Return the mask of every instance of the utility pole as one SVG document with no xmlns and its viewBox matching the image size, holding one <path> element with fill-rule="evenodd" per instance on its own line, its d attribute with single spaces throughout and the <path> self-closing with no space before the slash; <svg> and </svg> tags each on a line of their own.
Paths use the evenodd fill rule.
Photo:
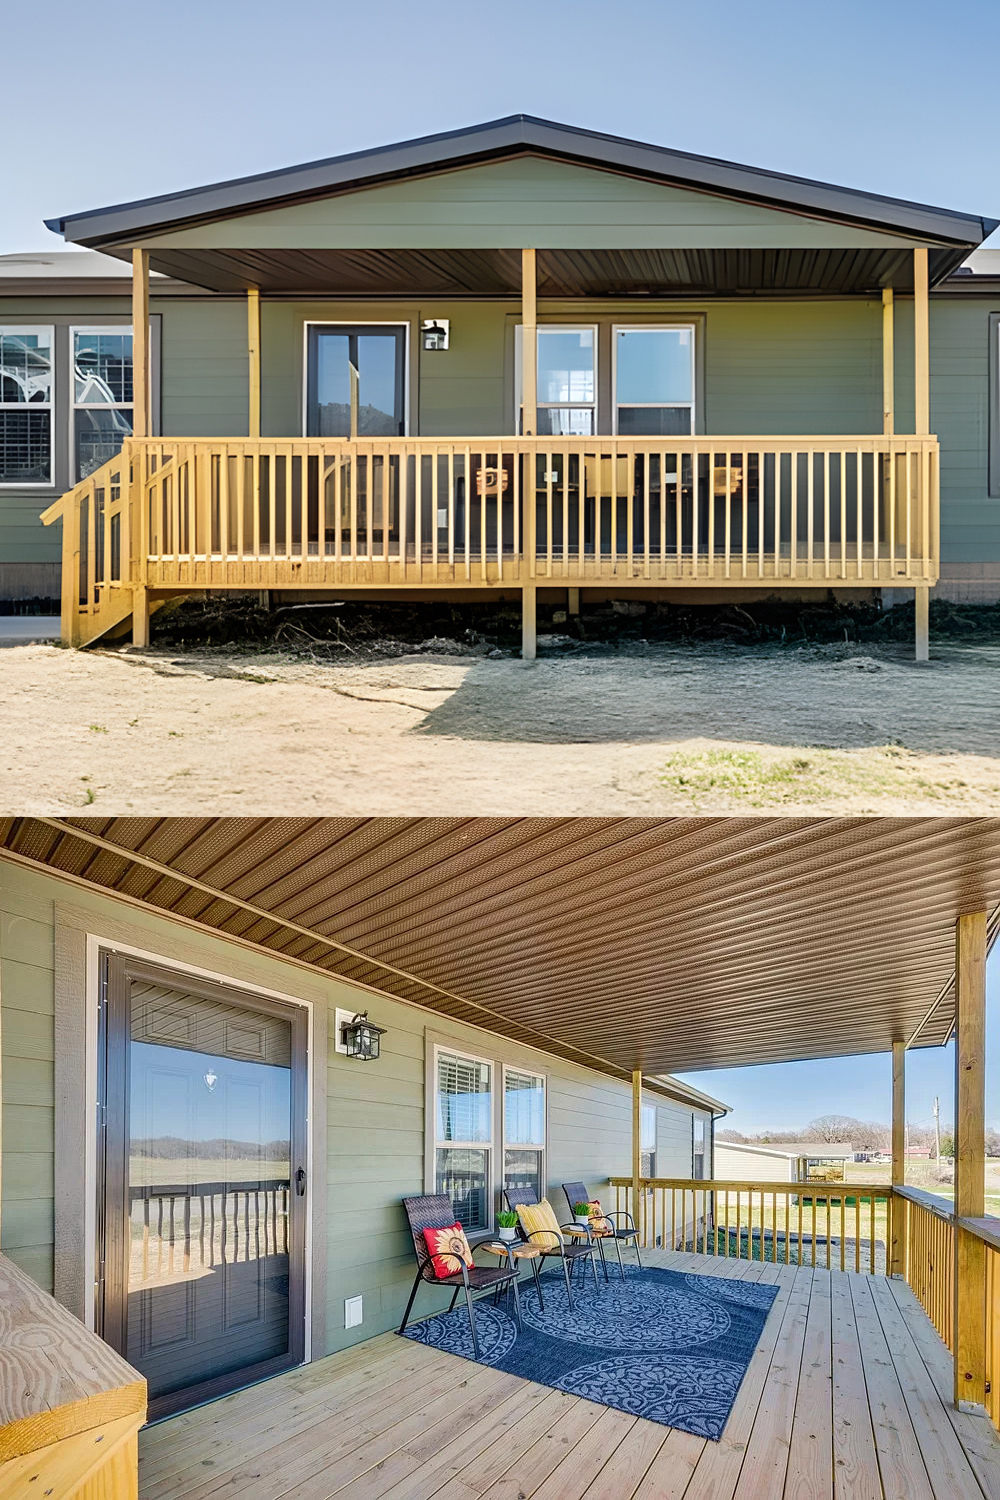
<svg viewBox="0 0 1000 1500">
<path fill-rule="evenodd" d="M 935 1136 L 935 1148 L 936 1166 L 938 1173 L 940 1173 L 941 1163 L 940 1123 L 939 1097 L 935 1096 L 933 1104 L 933 1109 Z"/>
</svg>

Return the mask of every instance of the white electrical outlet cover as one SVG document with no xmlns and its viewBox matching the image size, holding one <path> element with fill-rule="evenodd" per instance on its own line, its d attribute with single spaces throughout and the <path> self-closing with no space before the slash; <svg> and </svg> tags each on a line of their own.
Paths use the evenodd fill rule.
<svg viewBox="0 0 1000 1500">
<path fill-rule="evenodd" d="M 345 1299 L 345 1325 L 347 1329 L 361 1325 L 363 1321 L 363 1300 L 362 1295 Z"/>
</svg>

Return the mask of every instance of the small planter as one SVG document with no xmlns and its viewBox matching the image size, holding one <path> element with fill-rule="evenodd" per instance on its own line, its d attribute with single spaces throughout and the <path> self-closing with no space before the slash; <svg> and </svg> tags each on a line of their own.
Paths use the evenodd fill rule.
<svg viewBox="0 0 1000 1500">
<path fill-rule="evenodd" d="M 590 1223 L 590 1216 L 589 1215 L 579 1215 L 575 1216 L 575 1221 L 577 1226 L 583 1228 L 589 1227 Z"/>
<path fill-rule="evenodd" d="M 498 1236 L 501 1241 L 509 1244 L 515 1241 L 517 1234 L 516 1228 L 501 1226 L 498 1231 Z"/>
</svg>

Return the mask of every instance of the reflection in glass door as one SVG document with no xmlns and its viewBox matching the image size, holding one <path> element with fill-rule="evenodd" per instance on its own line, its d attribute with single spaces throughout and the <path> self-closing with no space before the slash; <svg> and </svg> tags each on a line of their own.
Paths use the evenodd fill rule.
<svg viewBox="0 0 1000 1500">
<path fill-rule="evenodd" d="M 102 1333 L 148 1380 L 152 1415 L 164 1414 L 301 1361 L 304 1352 L 305 1018 L 301 1008 L 259 1002 L 219 986 L 197 984 L 140 961 L 104 955 L 106 986 L 100 1054 L 106 1125 L 103 1132 L 99 1304 Z"/>
<path fill-rule="evenodd" d="M 404 399 L 405 326 L 311 324 L 308 329 L 306 436 L 362 438 L 402 436 L 405 430 Z"/>
</svg>

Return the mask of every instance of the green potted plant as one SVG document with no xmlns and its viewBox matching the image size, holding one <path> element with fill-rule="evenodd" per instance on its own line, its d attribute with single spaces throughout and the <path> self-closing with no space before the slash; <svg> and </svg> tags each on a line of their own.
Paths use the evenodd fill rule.
<svg viewBox="0 0 1000 1500">
<path fill-rule="evenodd" d="M 574 1215 L 577 1226 L 582 1227 L 588 1227 L 590 1223 L 590 1206 L 589 1202 L 579 1202 L 574 1205 Z"/>
<path fill-rule="evenodd" d="M 512 1243 L 516 1238 L 518 1219 L 516 1212 L 511 1210 L 500 1210 L 497 1215 L 499 1239 L 505 1243 Z"/>
</svg>

